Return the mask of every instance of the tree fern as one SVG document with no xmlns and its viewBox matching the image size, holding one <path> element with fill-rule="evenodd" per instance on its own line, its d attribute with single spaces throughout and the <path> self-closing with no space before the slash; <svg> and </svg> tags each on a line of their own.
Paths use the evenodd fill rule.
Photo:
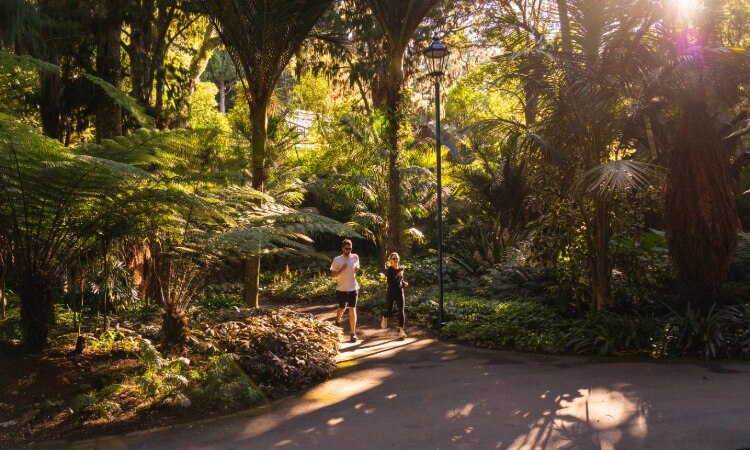
<svg viewBox="0 0 750 450">
<path fill-rule="evenodd" d="M 134 234 L 148 216 L 159 212 L 168 220 L 176 221 L 181 214 L 179 210 L 195 208 L 195 197 L 172 185 L 161 183 L 153 174 L 132 165 L 65 148 L 57 141 L 40 135 L 36 130 L 0 113 L 0 239 L 8 244 L 2 251 L 6 253 L 12 280 L 20 297 L 25 339 L 31 350 L 40 350 L 46 343 L 47 321 L 51 313 L 51 297 L 62 274 L 84 254 L 103 240 Z"/>
</svg>

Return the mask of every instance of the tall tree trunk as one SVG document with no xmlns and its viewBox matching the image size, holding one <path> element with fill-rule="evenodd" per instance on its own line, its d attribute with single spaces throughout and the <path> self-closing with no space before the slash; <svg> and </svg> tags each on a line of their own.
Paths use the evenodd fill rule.
<svg viewBox="0 0 750 450">
<path fill-rule="evenodd" d="M 157 0 L 157 16 L 154 42 L 151 59 L 151 63 L 149 71 L 150 79 L 149 86 L 155 86 L 154 99 L 154 106 L 153 108 L 157 127 L 161 129 L 165 127 L 167 122 L 164 111 L 164 94 L 166 83 L 166 74 L 165 61 L 168 48 L 170 44 L 168 37 L 168 31 L 175 17 L 176 9 L 174 0 Z"/>
<path fill-rule="evenodd" d="M 708 86 L 698 86 L 694 98 L 682 102 L 680 117 L 673 148 L 668 159 L 664 212 L 669 252 L 677 270 L 681 298 L 684 306 L 690 305 L 699 312 L 706 313 L 712 304 L 720 300 L 720 286 L 727 276 L 729 262 L 738 240 L 739 223 L 736 204 L 728 174 L 728 155 L 716 126 L 716 119 L 710 115 L 705 92 Z"/>
<path fill-rule="evenodd" d="M 129 24 L 130 30 L 130 44 L 127 48 L 130 61 L 131 85 L 132 83 L 131 95 L 144 107 L 150 106 L 150 102 L 153 78 L 151 71 L 151 64 L 150 57 L 154 42 L 153 22 L 155 6 L 155 0 L 143 0 L 133 15 L 133 21 Z"/>
<path fill-rule="evenodd" d="M 155 77 L 155 94 L 154 107 L 156 118 L 156 127 L 163 130 L 167 125 L 167 121 L 164 109 L 164 94 L 166 83 L 166 69 L 163 64 L 156 68 Z"/>
<path fill-rule="evenodd" d="M 250 105 L 250 110 L 252 130 L 251 145 L 251 161 L 252 183 L 253 188 L 260 191 L 264 190 L 266 178 L 265 165 L 265 155 L 267 135 L 267 101 L 259 101 L 254 99 Z M 259 307 L 259 302 L 260 251 L 244 260 L 243 290 L 243 302 L 250 307 Z"/>
<path fill-rule="evenodd" d="M 103 287 L 102 285 L 103 293 L 103 329 L 108 330 L 108 314 L 110 290 L 109 258 L 109 240 L 102 238 L 103 262 Z"/>
<path fill-rule="evenodd" d="M 593 238 L 593 248 L 589 248 L 591 266 L 591 308 L 596 311 L 602 311 L 607 309 L 613 303 L 610 284 L 611 278 L 611 273 L 609 251 L 610 234 L 607 201 L 602 194 L 597 194 L 594 199 L 594 229 L 592 230 Z"/>
<path fill-rule="evenodd" d="M 63 120 L 60 105 L 61 101 L 62 81 L 60 74 L 49 71 L 44 71 L 40 73 L 40 91 L 39 102 L 42 130 L 45 136 L 62 141 L 63 135 Z"/>
<path fill-rule="evenodd" d="M 50 320 L 53 313 L 53 304 L 51 292 L 51 284 L 45 275 L 29 270 L 23 277 L 18 287 L 18 293 L 21 305 L 21 322 L 24 339 L 28 351 L 32 353 L 39 353 L 46 347 L 49 330 Z"/>
<path fill-rule="evenodd" d="M 0 301 L 2 304 L 2 318 L 4 319 L 6 315 L 7 301 L 6 289 L 7 289 L 6 281 L 7 277 L 7 267 L 8 263 L 0 258 L 0 263 L 2 263 L 2 266 L 0 274 Z"/>
<path fill-rule="evenodd" d="M 219 100 L 218 103 L 219 111 L 222 113 L 226 113 L 226 82 L 223 78 L 219 80 L 218 91 Z"/>
<path fill-rule="evenodd" d="M 188 70 L 188 75 L 187 98 L 194 92 L 202 74 L 205 70 L 210 59 L 215 49 L 221 45 L 221 41 L 219 37 L 214 35 L 214 27 L 210 22 L 204 31 L 203 38 L 197 52 L 191 59 Z"/>
<path fill-rule="evenodd" d="M 401 250 L 401 183 L 399 136 L 399 126 L 401 122 L 401 103 L 402 85 L 404 77 L 402 58 L 403 51 L 395 51 L 391 56 L 387 76 L 386 113 L 388 124 L 388 144 L 389 148 L 388 163 L 388 206 L 387 229 L 387 253 Z"/>
<path fill-rule="evenodd" d="M 99 77 L 113 85 L 119 87 L 122 79 L 120 54 L 121 38 L 121 21 L 114 18 L 108 17 L 100 22 L 102 29 L 98 30 L 96 54 L 96 70 Z M 95 117 L 96 137 L 97 141 L 104 139 L 110 139 L 122 135 L 122 108 L 102 91 L 99 90 Z"/>
<path fill-rule="evenodd" d="M 570 20 L 568 12 L 567 0 L 556 0 L 560 25 L 562 48 L 565 53 L 573 53 L 572 39 L 571 35 Z"/>
</svg>

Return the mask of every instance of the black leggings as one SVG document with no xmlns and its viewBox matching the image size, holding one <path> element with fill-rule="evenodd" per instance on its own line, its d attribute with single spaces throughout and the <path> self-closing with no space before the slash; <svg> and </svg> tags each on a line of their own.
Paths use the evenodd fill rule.
<svg viewBox="0 0 750 450">
<path fill-rule="evenodd" d="M 405 304 L 403 291 L 395 293 L 387 293 L 386 312 L 385 317 L 392 317 L 394 304 L 396 304 L 399 327 L 403 328 L 405 319 Z"/>
</svg>

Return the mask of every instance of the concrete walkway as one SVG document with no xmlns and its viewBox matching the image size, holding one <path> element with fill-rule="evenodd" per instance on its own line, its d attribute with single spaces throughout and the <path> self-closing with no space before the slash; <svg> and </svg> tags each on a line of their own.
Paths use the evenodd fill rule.
<svg viewBox="0 0 750 450">
<path fill-rule="evenodd" d="M 364 342 L 343 345 L 340 368 L 331 379 L 305 394 L 258 409 L 209 422 L 74 443 L 69 448 L 82 449 L 261 449 L 284 448 L 325 449 L 496 449 L 746 449 L 750 449 L 750 366 L 744 363 L 707 366 L 685 363 L 625 362 L 621 360 L 531 355 L 476 349 L 437 341 L 422 333 L 403 341 L 394 340 L 395 330 L 364 329 Z"/>
</svg>

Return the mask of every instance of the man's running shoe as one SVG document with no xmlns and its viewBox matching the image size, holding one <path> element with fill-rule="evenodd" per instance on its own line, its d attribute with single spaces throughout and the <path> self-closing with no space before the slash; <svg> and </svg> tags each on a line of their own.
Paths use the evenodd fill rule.
<svg viewBox="0 0 750 450">
<path fill-rule="evenodd" d="M 407 334 L 405 333 L 403 329 L 402 328 L 399 332 L 398 337 L 400 339 L 405 339 L 407 338 Z"/>
<path fill-rule="evenodd" d="M 350 338 L 350 342 L 352 343 L 356 343 L 359 340 L 356 334 L 352 334 Z"/>
</svg>

